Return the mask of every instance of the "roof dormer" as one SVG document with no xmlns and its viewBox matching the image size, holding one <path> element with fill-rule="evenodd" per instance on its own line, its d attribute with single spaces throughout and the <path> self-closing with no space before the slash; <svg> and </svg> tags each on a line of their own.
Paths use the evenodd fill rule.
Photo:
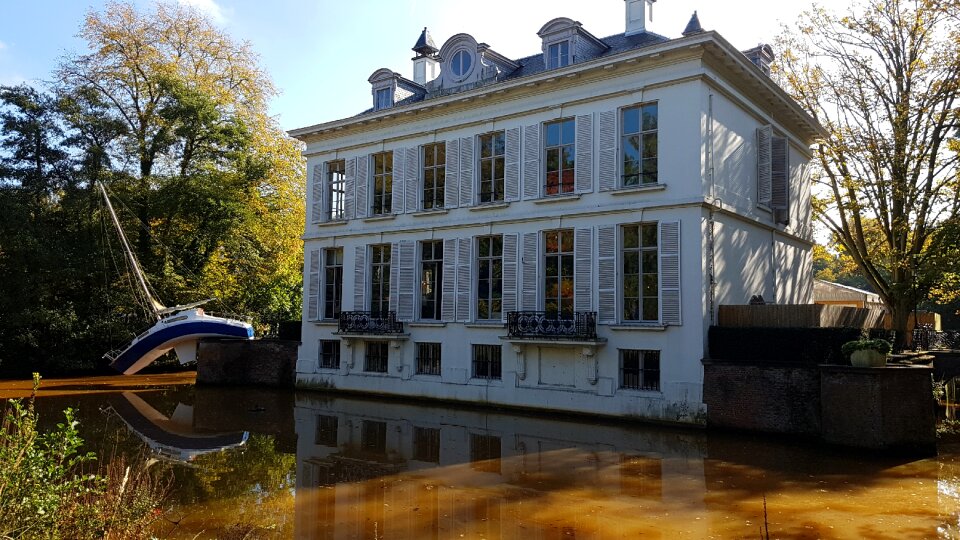
<svg viewBox="0 0 960 540">
<path fill-rule="evenodd" d="M 403 77 L 398 73 L 386 68 L 381 68 L 374 72 L 368 79 L 370 83 L 373 100 L 373 110 L 380 110 L 392 107 L 404 100 L 413 96 L 423 95 L 427 92 L 423 86 Z"/>
<path fill-rule="evenodd" d="M 542 49 L 544 56 L 544 66 L 548 69 L 555 69 L 579 62 L 596 56 L 608 49 L 607 45 L 584 29 L 581 23 L 565 17 L 559 17 L 548 22 L 537 32 L 542 40 Z"/>
</svg>

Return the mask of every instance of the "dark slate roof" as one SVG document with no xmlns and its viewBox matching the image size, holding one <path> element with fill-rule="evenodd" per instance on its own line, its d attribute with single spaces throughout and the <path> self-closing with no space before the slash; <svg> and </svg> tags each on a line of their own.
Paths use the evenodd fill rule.
<svg viewBox="0 0 960 540">
<path fill-rule="evenodd" d="M 610 48 L 592 57 L 581 59 L 578 63 L 604 57 L 669 41 L 670 39 L 661 35 L 650 32 L 643 32 L 631 35 L 617 34 L 600 39 Z M 510 73 L 505 74 L 501 81 L 511 80 L 536 74 L 546 71 L 543 54 L 540 53 L 516 60 L 520 67 Z M 394 103 L 393 107 L 400 106 L 422 101 L 427 97 L 423 94 L 417 93 Z M 441 95 L 447 95 L 473 89 L 475 86 L 466 86 L 461 89 L 449 93 L 445 92 Z M 359 116 L 375 111 L 372 107 L 356 115 Z"/>
<path fill-rule="evenodd" d="M 429 55 L 437 53 L 439 51 L 434 42 L 426 27 L 425 26 L 418 40 L 412 49 L 414 51 L 424 55 Z"/>
</svg>

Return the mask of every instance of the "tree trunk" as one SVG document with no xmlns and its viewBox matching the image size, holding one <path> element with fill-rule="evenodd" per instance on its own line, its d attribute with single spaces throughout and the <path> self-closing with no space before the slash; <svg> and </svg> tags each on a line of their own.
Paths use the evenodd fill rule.
<svg viewBox="0 0 960 540">
<path fill-rule="evenodd" d="M 891 329 L 896 332 L 893 348 L 894 352 L 901 352 L 906 347 L 908 334 L 908 323 L 911 312 L 915 309 L 914 301 L 909 295 L 902 295 L 894 298 L 891 304 L 887 306 L 890 311 L 891 323 Z"/>
</svg>

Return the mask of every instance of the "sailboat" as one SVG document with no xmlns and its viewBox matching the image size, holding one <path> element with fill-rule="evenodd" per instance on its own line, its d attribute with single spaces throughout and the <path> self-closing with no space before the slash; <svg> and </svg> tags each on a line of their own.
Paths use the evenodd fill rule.
<svg viewBox="0 0 960 540">
<path fill-rule="evenodd" d="M 201 306 L 212 299 L 167 308 L 155 298 L 148 285 L 146 279 L 123 231 L 103 183 L 97 182 L 114 225 L 118 232 L 124 252 L 137 284 L 156 320 L 155 324 L 137 336 L 125 346 L 105 354 L 104 358 L 110 361 L 110 367 L 125 375 L 132 375 L 143 369 L 168 352 L 173 349 L 182 365 L 196 360 L 199 339 L 212 337 L 225 338 L 254 339 L 253 326 L 245 321 L 206 314 Z"/>
</svg>

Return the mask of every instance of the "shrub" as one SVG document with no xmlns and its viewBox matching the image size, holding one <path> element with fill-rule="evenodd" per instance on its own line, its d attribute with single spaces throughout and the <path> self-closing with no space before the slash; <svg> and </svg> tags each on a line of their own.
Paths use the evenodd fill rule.
<svg viewBox="0 0 960 540">
<path fill-rule="evenodd" d="M 882 354 L 888 354 L 891 350 L 891 344 L 885 340 L 881 339 L 860 339 L 842 344 L 841 351 L 847 358 L 854 352 L 860 350 L 874 350 Z"/>
<path fill-rule="evenodd" d="M 34 400 L 41 378 L 34 373 L 34 394 L 27 400 L 9 400 L 0 429 L 0 507 L 3 517 L 0 521 L 0 538 L 141 538 L 156 517 L 158 509 L 168 490 L 168 484 L 154 478 L 145 465 L 128 466 L 121 458 L 94 474 L 86 471 L 96 460 L 94 453 L 80 453 L 83 441 L 78 432 L 72 409 L 64 410 L 64 421 L 46 434 L 37 430 L 38 416 L 34 409 Z"/>
<path fill-rule="evenodd" d="M 722 361 L 736 361 L 765 364 L 780 364 L 785 363 L 814 365 L 821 364 L 850 364 L 848 359 L 840 349 L 845 342 L 859 339 L 862 330 L 855 328 L 775 328 L 757 327 L 745 328 L 712 326 L 709 330 L 708 338 L 710 359 Z"/>
</svg>

